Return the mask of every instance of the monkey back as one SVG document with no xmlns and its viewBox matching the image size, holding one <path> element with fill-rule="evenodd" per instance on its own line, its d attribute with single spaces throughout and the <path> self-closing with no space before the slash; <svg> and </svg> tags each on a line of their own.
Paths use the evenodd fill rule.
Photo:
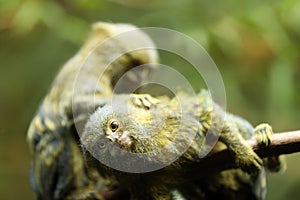
<svg viewBox="0 0 300 200">
<path fill-rule="evenodd" d="M 129 70 L 139 65 L 151 63 L 156 63 L 158 58 L 152 41 L 146 34 L 132 25 L 124 24 L 113 24 L 100 22 L 93 25 L 91 33 L 86 42 L 76 55 L 65 64 L 55 79 L 49 91 L 40 106 L 28 129 L 27 140 L 29 146 L 31 157 L 30 181 L 33 189 L 39 199 L 62 199 L 69 195 L 78 188 L 89 187 L 91 186 L 90 178 L 85 171 L 81 153 L 79 148 L 78 135 L 88 116 L 98 107 L 104 105 L 112 94 L 112 90 L 119 78 Z M 139 74 L 135 74 L 135 80 L 141 81 L 144 77 Z M 148 64 L 143 70 L 149 70 L 152 68 Z M 121 36 L 124 32 L 125 36 Z"/>
</svg>

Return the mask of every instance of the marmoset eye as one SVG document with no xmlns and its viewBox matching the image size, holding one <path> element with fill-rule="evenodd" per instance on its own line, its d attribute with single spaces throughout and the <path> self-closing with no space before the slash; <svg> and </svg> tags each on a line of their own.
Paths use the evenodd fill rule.
<svg viewBox="0 0 300 200">
<path fill-rule="evenodd" d="M 117 130 L 119 127 L 119 123 L 116 121 L 112 121 L 110 124 L 110 128 L 113 132 L 117 131 Z"/>
</svg>

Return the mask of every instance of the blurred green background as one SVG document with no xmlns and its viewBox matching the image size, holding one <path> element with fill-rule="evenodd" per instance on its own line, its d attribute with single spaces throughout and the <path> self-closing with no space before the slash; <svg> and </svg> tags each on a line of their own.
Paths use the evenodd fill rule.
<svg viewBox="0 0 300 200">
<path fill-rule="evenodd" d="M 268 1 L 226 1 L 218 0 L 214 1 L 170 0 L 114 0 L 110 1 L 92 0 L 59 0 L 55 1 L 37 0 L 0 0 L 0 87 L 1 91 L 0 106 L 0 136 L 0 199 L 32 199 L 33 195 L 30 189 L 28 179 L 29 157 L 25 139 L 27 127 L 39 104 L 49 87 L 58 70 L 69 58 L 73 56 L 83 42 L 88 33 L 90 24 L 97 21 L 118 22 L 131 23 L 141 27 L 155 26 L 170 28 L 181 32 L 191 37 L 200 43 L 209 53 L 217 65 L 223 77 L 227 95 L 228 109 L 232 112 L 245 117 L 253 124 L 267 122 L 271 124 L 276 132 L 300 129 L 300 50 L 300 1 L 294 0 Z M 288 168 L 285 174 L 269 175 L 267 199 L 273 200 L 288 199 L 300 199 L 300 153 L 287 156 Z M 194 80 L 192 74 L 187 71 L 191 79 Z"/>
</svg>

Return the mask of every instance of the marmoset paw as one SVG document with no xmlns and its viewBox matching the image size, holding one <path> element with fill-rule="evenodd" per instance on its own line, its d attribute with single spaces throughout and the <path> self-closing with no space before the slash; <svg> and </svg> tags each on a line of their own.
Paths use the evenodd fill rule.
<svg viewBox="0 0 300 200">
<path fill-rule="evenodd" d="M 273 133 L 272 127 L 268 124 L 267 124 L 263 123 L 265 124 L 260 124 L 257 126 L 256 126 L 254 131 L 255 137 L 259 145 L 266 146 L 270 145 L 271 140 Z"/>
<path fill-rule="evenodd" d="M 159 101 L 159 100 L 155 98 L 148 94 L 133 94 L 135 95 L 131 95 L 131 100 L 132 104 L 138 107 L 143 108 L 148 110 L 152 107 L 156 105 Z"/>
<path fill-rule="evenodd" d="M 266 124 L 261 124 L 257 126 L 254 131 L 255 133 L 255 137 L 259 145 L 265 146 L 269 146 L 271 144 L 271 140 L 273 133 L 272 127 L 270 125 Z M 279 156 L 275 155 L 277 156 L 270 156 L 264 159 L 265 163 L 265 165 L 269 171 L 273 172 L 284 171 L 286 167 L 285 157 L 283 156 Z"/>
</svg>

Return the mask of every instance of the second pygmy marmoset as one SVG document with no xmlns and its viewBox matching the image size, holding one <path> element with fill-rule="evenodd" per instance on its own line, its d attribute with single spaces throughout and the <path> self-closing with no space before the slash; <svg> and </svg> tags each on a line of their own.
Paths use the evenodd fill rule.
<svg viewBox="0 0 300 200">
<path fill-rule="evenodd" d="M 172 190 L 180 189 L 185 180 L 184 175 L 188 169 L 189 163 L 199 160 L 202 149 L 206 134 L 210 134 L 214 137 L 219 137 L 217 141 L 224 144 L 234 154 L 237 165 L 241 168 L 240 172 L 247 174 L 259 174 L 262 168 L 263 161 L 249 146 L 245 145 L 244 139 L 248 139 L 254 135 L 254 129 L 247 121 L 241 118 L 227 113 L 214 103 L 207 91 L 202 91 L 196 97 L 184 96 L 180 98 L 155 98 L 149 95 L 116 95 L 112 100 L 112 104 L 98 109 L 89 119 L 85 127 L 81 140 L 87 163 L 94 166 L 107 176 L 115 176 L 121 184 L 127 186 L 131 194 L 131 199 L 172 199 Z M 267 124 L 262 128 L 269 128 Z M 197 173 L 194 178 L 197 180 Z M 224 182 L 224 177 L 220 177 Z"/>
<path fill-rule="evenodd" d="M 27 135 L 27 140 L 31 157 L 30 178 L 30 182 L 37 199 L 82 199 L 87 196 L 96 198 L 99 182 L 104 182 L 93 169 L 86 170 L 83 161 L 78 140 L 85 123 L 89 116 L 98 107 L 105 105 L 110 98 L 116 83 L 121 77 L 127 81 L 128 85 L 132 87 L 138 85 L 147 75 L 153 68 L 150 63 L 157 63 L 158 56 L 154 48 L 154 44 L 150 37 L 141 30 L 134 26 L 129 24 L 118 24 L 100 22 L 93 24 L 90 35 L 87 40 L 77 53 L 63 66 L 53 82 L 50 89 L 38 109 L 30 124 Z M 140 70 L 133 70 L 137 67 Z"/>
</svg>

